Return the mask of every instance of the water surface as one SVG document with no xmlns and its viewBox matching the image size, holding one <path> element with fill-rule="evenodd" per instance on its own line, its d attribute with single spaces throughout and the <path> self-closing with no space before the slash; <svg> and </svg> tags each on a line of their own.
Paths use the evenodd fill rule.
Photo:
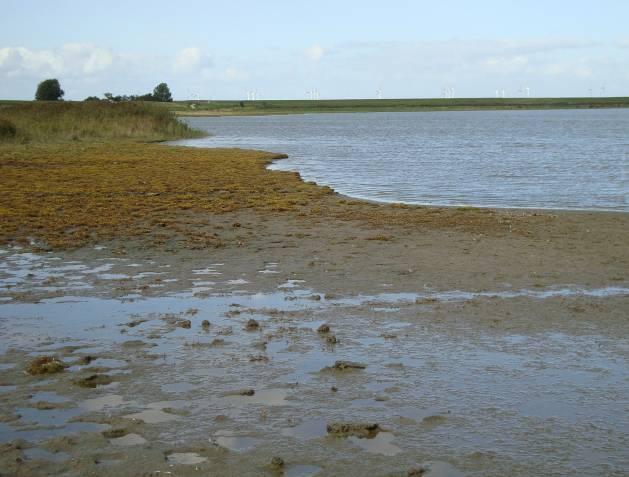
<svg viewBox="0 0 629 477">
<path fill-rule="evenodd" d="M 212 135 L 206 138 L 181 141 L 177 144 L 205 147 L 235 147 L 261 149 L 289 154 L 290 158 L 271 165 L 273 169 L 298 171 L 305 180 L 332 187 L 337 192 L 353 197 L 378 201 L 418 204 L 629 211 L 629 109 L 610 110 L 487 111 L 327 114 L 245 117 L 220 117 L 186 118 L 187 123 Z"/>
</svg>

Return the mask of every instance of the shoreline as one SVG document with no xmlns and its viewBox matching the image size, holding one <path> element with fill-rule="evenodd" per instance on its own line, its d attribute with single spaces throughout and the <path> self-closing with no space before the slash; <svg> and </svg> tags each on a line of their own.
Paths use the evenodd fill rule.
<svg viewBox="0 0 629 477">
<path fill-rule="evenodd" d="M 267 171 L 285 173 L 295 174 L 303 184 L 313 184 L 318 187 L 327 188 L 331 189 L 339 198 L 347 200 L 354 200 L 376 205 L 385 205 L 406 207 L 429 208 L 440 209 L 479 210 L 515 212 L 522 211 L 526 212 L 543 214 L 550 213 L 580 213 L 584 214 L 595 213 L 618 214 L 629 214 L 629 210 L 607 209 L 567 208 L 545 207 L 510 206 L 487 206 L 471 204 L 442 204 L 398 201 L 381 199 L 383 200 L 370 199 L 365 197 L 348 195 L 338 191 L 329 185 L 321 184 L 315 181 L 306 181 L 301 175 L 299 171 L 272 168 L 273 165 L 291 157 L 285 153 L 278 153 L 257 149 L 242 149 L 246 151 L 253 151 L 278 157 L 274 157 L 267 162 L 265 167 Z M 164 146 L 198 149 L 206 149 L 210 150 L 218 148 L 210 146 L 196 146 L 188 144 L 175 144 L 179 141 L 168 141 L 161 142 Z M 235 146 L 229 149 L 241 149 Z M 206 137 L 210 137 L 213 135 L 209 133 Z"/>
<path fill-rule="evenodd" d="M 349 200 L 356 200 L 377 205 L 407 206 L 412 207 L 443 209 L 460 209 L 464 210 L 475 209 L 482 210 L 516 212 L 521 211 L 544 214 L 545 213 L 600 213 L 623 214 L 629 214 L 629 210 L 607 209 L 567 208 L 543 207 L 509 206 L 488 206 L 469 204 L 442 204 L 398 201 L 381 199 L 382 200 L 371 199 L 361 196 L 351 196 L 338 191 L 329 185 L 321 184 L 315 181 L 306 181 L 302 178 L 300 172 L 296 171 L 281 169 L 273 169 L 269 167 L 279 161 L 290 158 L 290 155 L 284 154 L 285 157 L 274 159 L 267 166 L 267 170 L 272 171 L 293 173 L 297 174 L 302 182 L 311 182 L 320 187 L 330 187 L 338 197 Z M 185 147 L 198 147 L 196 146 L 182 146 Z"/>
</svg>

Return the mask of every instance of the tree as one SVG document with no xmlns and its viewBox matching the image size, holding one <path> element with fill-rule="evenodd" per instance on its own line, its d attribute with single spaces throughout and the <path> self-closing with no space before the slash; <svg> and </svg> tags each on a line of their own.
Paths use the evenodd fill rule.
<svg viewBox="0 0 629 477">
<path fill-rule="evenodd" d="M 164 102 L 172 102 L 172 96 L 169 88 L 166 83 L 160 83 L 154 88 L 152 96 L 155 98 L 155 101 Z"/>
<path fill-rule="evenodd" d="M 83 100 L 85 101 L 102 101 L 96 96 L 88 96 L 88 97 Z"/>
<path fill-rule="evenodd" d="M 57 101 L 62 99 L 65 93 L 61 88 L 58 79 L 47 79 L 38 84 L 35 99 L 39 101 Z"/>
</svg>

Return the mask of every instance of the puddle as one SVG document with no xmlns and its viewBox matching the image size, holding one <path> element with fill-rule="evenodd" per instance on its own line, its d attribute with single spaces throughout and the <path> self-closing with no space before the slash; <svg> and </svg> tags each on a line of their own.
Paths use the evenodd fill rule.
<svg viewBox="0 0 629 477">
<path fill-rule="evenodd" d="M 70 458 L 70 455 L 64 452 L 52 452 L 39 448 L 35 447 L 23 450 L 24 457 L 28 460 L 40 460 L 58 463 L 64 462 Z"/>
<path fill-rule="evenodd" d="M 20 425 L 54 426 L 60 426 L 66 424 L 71 418 L 76 417 L 83 413 L 82 409 L 77 407 L 53 409 L 39 409 L 32 407 L 25 407 L 23 408 L 17 408 L 15 412 L 21 416 L 19 422 Z"/>
<path fill-rule="evenodd" d="M 296 465 L 290 467 L 285 470 L 283 476 L 286 477 L 311 477 L 316 475 L 322 470 L 320 467 L 312 465 Z"/>
<path fill-rule="evenodd" d="M 167 422 L 181 419 L 181 416 L 174 414 L 165 412 L 161 409 L 157 408 L 151 408 L 138 412 L 122 416 L 128 419 L 137 420 L 141 420 L 148 424 L 154 424 Z"/>
<path fill-rule="evenodd" d="M 243 453 L 248 451 L 254 449 L 257 443 L 257 439 L 243 436 L 235 436 L 226 431 L 218 431 L 210 440 L 210 442 L 232 451 L 240 453 Z"/>
<path fill-rule="evenodd" d="M 145 271 L 132 276 L 133 279 L 139 279 L 151 277 L 159 276 L 164 274 L 164 272 Z M 129 266 L 141 266 L 138 264 L 132 264 L 130 265 L 126 265 Z"/>
<path fill-rule="evenodd" d="M 116 273 L 101 273 L 97 275 L 98 278 L 104 280 L 119 280 L 126 279 L 130 278 L 130 276 L 126 274 Z"/>
<path fill-rule="evenodd" d="M 51 403 L 62 403 L 70 401 L 70 399 L 64 396 L 62 396 L 54 392 L 40 391 L 32 394 L 30 401 L 36 403 L 41 401 Z"/>
<path fill-rule="evenodd" d="M 394 456 L 402 452 L 402 449 L 393 444 L 395 437 L 391 432 L 379 432 L 374 438 L 360 438 L 352 436 L 347 439 L 367 452 L 388 456 Z"/>
<path fill-rule="evenodd" d="M 282 429 L 282 436 L 293 437 L 300 440 L 308 440 L 318 438 L 327 435 L 327 425 L 325 421 L 321 419 L 314 419 L 305 421 L 296 426 Z"/>
<path fill-rule="evenodd" d="M 185 453 L 172 453 L 167 456 L 167 461 L 169 464 L 180 465 L 194 465 L 202 463 L 207 461 L 208 459 L 197 454 L 198 453 L 189 452 Z"/>
<path fill-rule="evenodd" d="M 32 428 L 22 429 L 0 423 L 0 443 L 11 441 L 15 439 L 23 439 L 27 441 L 37 443 L 55 437 L 75 436 L 83 432 L 101 432 L 110 428 L 110 426 L 105 424 L 100 424 L 88 422 L 69 422 L 60 427 L 38 428 Z"/>
<path fill-rule="evenodd" d="M 197 275 L 217 275 L 215 276 L 222 275 L 222 274 L 223 273 L 219 272 L 213 268 L 209 267 L 201 269 L 196 269 L 192 270 L 192 274 Z"/>
<path fill-rule="evenodd" d="M 302 283 L 305 283 L 305 280 L 301 280 L 291 279 L 292 280 L 288 280 L 284 283 L 277 286 L 279 287 L 276 288 L 283 289 L 290 289 L 300 287 Z"/>
<path fill-rule="evenodd" d="M 74 365 L 69 367 L 67 371 L 73 372 L 88 368 L 110 368 L 108 369 L 124 368 L 128 366 L 128 364 L 125 360 L 106 358 L 98 358 L 88 363 L 90 364 Z M 113 374 L 111 371 L 107 374 Z"/>
</svg>

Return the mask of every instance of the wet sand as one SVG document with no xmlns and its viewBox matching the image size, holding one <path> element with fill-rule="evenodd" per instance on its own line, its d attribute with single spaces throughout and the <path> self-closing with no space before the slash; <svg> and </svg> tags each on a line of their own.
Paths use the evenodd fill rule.
<svg viewBox="0 0 629 477">
<path fill-rule="evenodd" d="M 628 374 L 629 342 L 629 214 L 503 211 L 514 227 L 443 226 L 355 220 L 335 214 L 317 218 L 288 214 L 269 215 L 244 210 L 201 219 L 194 226 L 220 232 L 226 247 L 194 250 L 171 246 L 156 248 L 136 240 L 112 241 L 64 252 L 5 247 L 0 254 L 0 475 L 249 475 L 253 476 L 364 475 L 493 476 L 516 475 L 625 475 L 629 466 Z M 33 376 L 24 372 L 30 360 L 41 355 L 55 356 L 68 366 L 61 373 Z M 327 430 L 330 424 L 379 425 L 370 435 L 338 435 Z M 359 367 L 334 366 L 347 360 Z"/>
</svg>

